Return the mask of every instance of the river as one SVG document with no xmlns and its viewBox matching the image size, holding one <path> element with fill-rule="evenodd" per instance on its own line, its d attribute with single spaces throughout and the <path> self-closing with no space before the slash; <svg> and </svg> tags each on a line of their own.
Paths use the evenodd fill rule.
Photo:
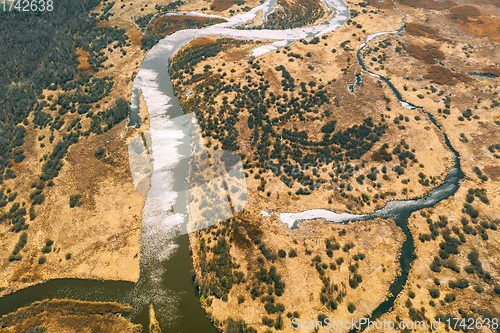
<svg viewBox="0 0 500 333">
<path fill-rule="evenodd" d="M 35 301 L 51 298 L 63 298 L 96 301 L 112 301 L 131 304 L 133 308 L 132 321 L 143 325 L 145 333 L 149 324 L 148 305 L 152 303 L 163 332 L 189 332 L 214 333 L 218 331 L 207 318 L 196 297 L 190 276 L 192 267 L 188 236 L 180 234 L 179 227 L 187 218 L 187 200 L 186 181 L 189 169 L 187 165 L 192 154 L 191 139 L 184 126 L 187 122 L 178 100 L 175 96 L 168 72 L 168 61 L 178 49 L 195 38 L 214 35 L 245 39 L 272 40 L 272 43 L 257 47 L 252 51 L 255 57 L 285 46 L 298 39 L 319 36 L 334 31 L 343 25 L 349 17 L 349 9 L 342 0 L 323 0 L 329 8 L 335 8 L 336 14 L 331 20 L 312 27 L 282 30 L 242 30 L 233 28 L 253 21 L 261 10 L 266 14 L 271 13 L 276 0 L 269 0 L 246 13 L 234 16 L 226 22 L 203 28 L 178 31 L 162 40 L 148 52 L 133 83 L 132 90 L 132 108 L 131 125 L 138 125 L 139 91 L 141 91 L 148 107 L 154 172 L 143 212 L 141 235 L 141 274 L 138 283 L 70 279 L 54 280 L 21 290 L 0 299 L 0 315 L 12 312 Z M 413 239 L 407 227 L 407 220 L 411 213 L 423 208 L 430 207 L 454 194 L 462 177 L 459 156 L 443 133 L 447 145 L 454 154 L 455 164 L 442 185 L 432 191 L 429 196 L 420 199 L 390 202 L 383 208 L 371 214 L 342 216 L 330 211 L 310 211 L 287 216 L 295 221 L 305 218 L 326 218 L 333 221 L 346 223 L 378 217 L 393 218 L 406 235 L 400 258 L 401 273 L 389 290 L 393 296 L 376 309 L 372 316 L 377 317 L 391 308 L 394 300 L 405 285 L 414 255 Z M 400 94 L 387 79 L 366 70 L 359 53 L 366 43 L 359 48 L 357 59 L 364 71 L 381 79 L 389 85 L 404 107 L 418 108 L 403 101 Z M 404 29 L 404 25 L 398 32 L 383 32 L 369 37 L 367 41 L 387 33 L 398 33 Z M 434 118 L 428 114 L 431 121 L 441 130 Z"/>
</svg>

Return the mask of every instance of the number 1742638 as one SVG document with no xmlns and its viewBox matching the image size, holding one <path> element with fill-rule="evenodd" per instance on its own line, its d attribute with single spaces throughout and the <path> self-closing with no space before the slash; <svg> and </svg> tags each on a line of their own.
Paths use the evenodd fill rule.
<svg viewBox="0 0 500 333">
<path fill-rule="evenodd" d="M 53 0 L 0 0 L 0 10 L 7 12 L 17 11 L 20 12 L 43 12 L 47 11 L 50 12 L 54 10 Z"/>
</svg>

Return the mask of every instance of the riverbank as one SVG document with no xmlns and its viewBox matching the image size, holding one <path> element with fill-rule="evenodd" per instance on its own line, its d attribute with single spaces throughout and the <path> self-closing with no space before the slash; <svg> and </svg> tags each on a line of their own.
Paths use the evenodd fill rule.
<svg viewBox="0 0 500 333">
<path fill-rule="evenodd" d="M 11 314 L 0 317 L 0 327 L 2 327 L 2 332 L 9 332 L 42 331 L 66 333 L 78 332 L 85 329 L 97 332 L 109 332 L 138 333 L 142 332 L 142 327 L 131 323 L 122 315 L 129 315 L 132 309 L 130 306 L 126 306 L 116 303 L 106 303 L 84 302 L 69 300 L 46 300 L 44 301 L 36 302 L 29 306 L 22 308 Z"/>
</svg>

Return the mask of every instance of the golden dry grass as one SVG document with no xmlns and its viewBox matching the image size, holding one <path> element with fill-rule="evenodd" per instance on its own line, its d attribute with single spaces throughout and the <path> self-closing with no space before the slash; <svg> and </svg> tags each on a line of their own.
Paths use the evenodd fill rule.
<svg viewBox="0 0 500 333">
<path fill-rule="evenodd" d="M 141 45 L 141 41 L 143 37 L 142 33 L 140 32 L 138 32 L 131 35 L 130 36 L 130 40 L 132 45 Z"/>
<path fill-rule="evenodd" d="M 447 40 L 442 37 L 441 37 L 438 30 L 434 28 L 424 24 L 418 23 L 406 23 L 405 32 L 411 36 L 420 37 L 420 36 L 432 39 L 439 41 L 445 41 Z"/>
<path fill-rule="evenodd" d="M 456 5 L 456 3 L 450 0 L 443 0 L 443 2 L 441 2 L 433 0 L 397 0 L 398 3 L 412 7 L 416 8 L 435 9 L 441 10 L 445 9 L 449 9 L 451 7 Z"/>
<path fill-rule="evenodd" d="M 95 27 L 96 28 L 106 27 L 110 27 L 111 26 L 111 22 L 109 21 L 101 21 L 97 23 Z"/>
<path fill-rule="evenodd" d="M 500 68 L 495 66 L 486 66 L 481 68 L 481 71 L 485 73 L 491 74 L 496 76 L 500 76 Z"/>
<path fill-rule="evenodd" d="M 76 51 L 77 55 L 78 53 L 78 57 L 77 59 L 79 63 L 78 67 L 76 68 L 82 71 L 90 71 L 90 65 L 88 62 L 88 57 L 90 56 L 89 52 L 86 51 L 81 48 L 77 48 Z"/>
<path fill-rule="evenodd" d="M 313 7 L 318 6 L 320 2 L 317 0 L 296 0 L 297 3 L 305 7 Z"/>
<path fill-rule="evenodd" d="M 469 82 L 473 80 L 465 74 L 454 72 L 442 66 L 438 65 L 433 65 L 427 68 L 427 74 L 423 77 L 434 83 L 444 85 L 454 85 L 460 82 Z"/>
<path fill-rule="evenodd" d="M 188 48 L 190 47 L 204 45 L 215 41 L 216 39 L 212 37 L 200 37 L 191 41 L 182 48 Z"/>
<path fill-rule="evenodd" d="M 381 1 L 377 0 L 369 0 L 370 5 L 377 8 L 382 9 L 389 9 L 394 8 L 394 5 L 392 1 L 390 0 L 385 0 Z"/>
</svg>

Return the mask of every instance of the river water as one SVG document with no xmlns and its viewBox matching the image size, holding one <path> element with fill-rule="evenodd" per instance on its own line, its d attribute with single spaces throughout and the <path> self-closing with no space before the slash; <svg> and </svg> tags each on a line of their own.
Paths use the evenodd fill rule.
<svg viewBox="0 0 500 333">
<path fill-rule="evenodd" d="M 138 283 L 110 281 L 103 282 L 99 281 L 72 279 L 52 280 L 0 298 L 0 316 L 36 301 L 51 298 L 63 298 L 96 301 L 113 301 L 131 304 L 133 308 L 132 321 L 143 325 L 145 333 L 149 322 L 148 307 L 152 303 L 163 332 L 189 332 L 214 333 L 218 331 L 206 317 L 195 294 L 190 275 L 192 267 L 188 236 L 180 234 L 179 227 L 188 217 L 186 202 L 186 181 L 189 169 L 186 165 L 192 153 L 191 138 L 184 125 L 186 121 L 178 100 L 175 96 L 168 72 L 168 61 L 178 49 L 195 38 L 214 35 L 245 39 L 272 40 L 270 44 L 260 46 L 253 49 L 253 55 L 258 56 L 284 46 L 298 39 L 319 36 L 334 31 L 343 25 L 349 17 L 349 9 L 342 0 L 323 0 L 329 8 L 335 8 L 336 14 L 330 21 L 311 27 L 282 30 L 241 30 L 234 27 L 251 22 L 262 9 L 265 13 L 271 13 L 276 0 L 270 0 L 246 13 L 237 15 L 223 23 L 204 28 L 179 31 L 165 38 L 148 52 L 133 83 L 132 90 L 132 108 L 131 125 L 138 125 L 139 91 L 141 91 L 149 111 L 151 143 L 154 169 L 158 171 L 152 179 L 150 192 L 162 195 L 147 195 L 142 219 L 141 238 L 141 274 Z M 453 151 L 455 163 L 442 185 L 432 191 L 430 195 L 420 199 L 390 202 L 383 208 L 372 214 L 360 215 L 342 215 L 327 211 L 311 211 L 295 214 L 282 215 L 282 220 L 297 221 L 307 218 L 321 218 L 344 223 L 381 217 L 394 219 L 406 236 L 400 259 L 401 274 L 390 288 L 393 295 L 373 313 L 374 318 L 388 311 L 406 282 L 409 269 L 414 258 L 412 237 L 408 230 L 407 221 L 411 213 L 420 209 L 432 206 L 455 193 L 462 175 L 459 156 L 443 132 L 447 146 Z M 366 70 L 360 55 L 364 43 L 358 52 L 357 58 L 364 71 L 381 79 L 389 85 L 404 106 L 412 109 L 417 107 L 405 102 L 389 80 Z M 399 33 L 404 27 L 404 20 L 403 27 L 398 32 L 384 32 L 370 36 L 369 40 L 386 33 Z M 434 118 L 428 115 L 433 123 L 439 127 Z M 361 86 L 360 76 L 357 85 Z"/>
</svg>

